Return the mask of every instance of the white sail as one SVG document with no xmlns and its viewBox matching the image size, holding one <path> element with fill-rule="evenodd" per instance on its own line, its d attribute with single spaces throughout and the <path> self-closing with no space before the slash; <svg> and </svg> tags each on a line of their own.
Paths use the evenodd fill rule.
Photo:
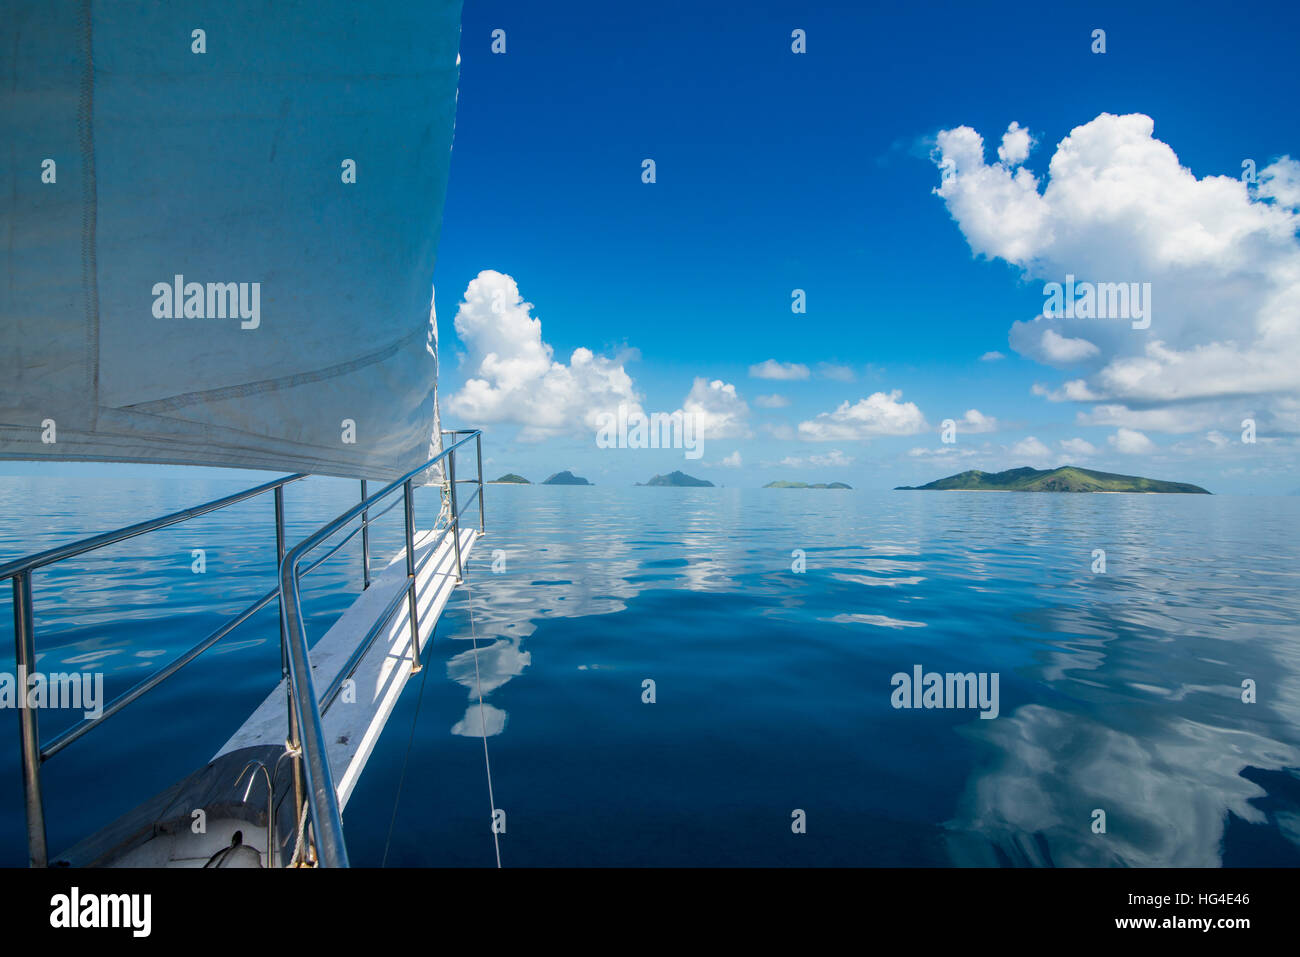
<svg viewBox="0 0 1300 957">
<path fill-rule="evenodd" d="M 0 54 L 0 199 L 5 237 L 0 295 L 0 458 L 108 460 L 266 468 L 381 479 L 408 472 L 438 447 L 435 395 L 437 358 L 430 289 L 450 160 L 458 69 L 460 0 L 378 3 L 235 0 L 178 4 L 20 0 L 5 5 L 6 39 Z"/>
</svg>

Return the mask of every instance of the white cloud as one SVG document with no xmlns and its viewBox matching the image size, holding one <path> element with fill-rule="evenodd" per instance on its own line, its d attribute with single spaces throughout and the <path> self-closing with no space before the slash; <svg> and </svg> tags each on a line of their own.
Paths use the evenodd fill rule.
<svg viewBox="0 0 1300 957">
<path fill-rule="evenodd" d="M 1121 427 L 1114 435 L 1109 437 L 1108 441 L 1116 451 L 1125 454 L 1145 454 L 1155 450 L 1156 446 L 1146 435 L 1141 432 Z"/>
<path fill-rule="evenodd" d="M 819 468 L 848 467 L 853 461 L 853 457 L 846 455 L 841 451 L 837 449 L 824 454 L 815 454 L 804 457 L 789 456 L 781 460 L 779 465 L 784 467 L 797 468 Z"/>
<path fill-rule="evenodd" d="M 1231 444 L 1231 440 L 1222 433 L 1216 430 L 1212 430 L 1205 435 L 1206 440 L 1210 442 L 1216 449 L 1222 449 Z"/>
<path fill-rule="evenodd" d="M 761 363 L 749 367 L 749 375 L 756 378 L 787 381 L 804 380 L 810 378 L 810 371 L 807 365 L 796 363 L 781 363 L 774 359 L 768 359 Z"/>
<path fill-rule="evenodd" d="M 1067 454 L 1075 457 L 1082 458 L 1090 457 L 1096 455 L 1097 451 L 1096 447 L 1087 441 L 1081 438 L 1071 438 L 1069 439 L 1060 440 L 1059 444 L 1062 450 Z"/>
<path fill-rule="evenodd" d="M 1020 127 L 1014 120 L 1003 135 L 1002 143 L 997 152 L 1000 161 L 1010 167 L 1022 164 L 1027 158 L 1035 142 L 1026 129 Z"/>
<path fill-rule="evenodd" d="M 1027 168 L 1014 169 L 1001 162 L 985 165 L 983 140 L 973 129 L 964 126 L 939 132 L 933 158 L 940 170 L 941 184 L 934 192 L 945 200 L 950 213 L 965 234 L 973 250 L 978 254 L 1005 259 L 1017 264 L 1027 261 L 1052 239 L 1048 207 L 1037 191 L 1038 181 Z"/>
<path fill-rule="evenodd" d="M 1005 358 L 1004 354 L 995 350 L 986 352 L 980 357 L 980 361 L 997 361 Z"/>
<path fill-rule="evenodd" d="M 703 377 L 696 377 L 680 411 L 694 415 L 699 437 L 703 439 L 713 439 L 733 437 L 748 438 L 751 434 L 747 424 L 748 406 L 737 393 L 734 385 L 718 380 L 708 380 Z"/>
<path fill-rule="evenodd" d="M 1076 128 L 1058 143 L 1042 182 L 1020 163 L 1025 141 L 1010 129 L 996 161 L 986 164 L 983 139 L 967 126 L 939 132 L 934 157 L 942 178 L 937 190 L 976 255 L 1007 260 L 1035 280 L 1062 282 L 1068 273 L 1081 281 L 1151 283 L 1150 328 L 1136 331 L 1128 320 L 1037 318 L 1012 325 L 1011 346 L 1028 357 L 1051 363 L 1092 359 L 1096 372 L 1050 397 L 1070 401 L 1098 401 L 1150 411 L 1200 401 L 1217 408 L 1223 421 L 1242 396 L 1260 397 L 1258 408 L 1278 410 L 1300 390 L 1295 370 L 1300 367 L 1300 218 L 1294 210 L 1300 197 L 1300 164 L 1285 156 L 1262 170 L 1255 197 L 1236 176 L 1195 176 L 1168 145 L 1155 138 L 1152 118 L 1139 114 L 1119 116 L 1104 113 Z"/>
<path fill-rule="evenodd" d="M 1101 426 L 1117 426 L 1132 429 L 1148 429 L 1154 431 L 1176 434 L 1196 432 L 1226 423 L 1223 414 L 1204 405 L 1183 407 L 1173 406 L 1163 408 L 1133 409 L 1117 404 L 1097 405 L 1088 411 L 1081 411 L 1075 416 L 1080 425 Z"/>
<path fill-rule="evenodd" d="M 1300 207 L 1300 163 L 1287 156 L 1283 156 L 1259 172 L 1258 196 L 1274 199 L 1279 205 L 1292 208 Z"/>
<path fill-rule="evenodd" d="M 754 398 L 754 405 L 763 408 L 781 408 L 788 407 L 790 403 L 789 399 L 784 396 L 777 394 L 771 394 L 769 395 L 760 395 Z"/>
<path fill-rule="evenodd" d="M 738 468 L 742 467 L 742 457 L 739 450 L 735 450 L 729 455 L 725 457 L 718 463 L 721 467 L 732 468 Z"/>
<path fill-rule="evenodd" d="M 1018 461 L 1024 461 L 1033 464 L 1044 463 L 1053 459 L 1053 454 L 1049 447 L 1032 435 L 1014 444 L 1009 451 L 1010 456 Z"/>
<path fill-rule="evenodd" d="M 1044 397 L 1053 402 L 1094 400 L 1098 398 L 1089 388 L 1086 381 L 1081 379 L 1067 381 L 1060 390 L 1053 390 L 1041 383 L 1036 383 L 1030 388 L 1033 394 Z"/>
<path fill-rule="evenodd" d="M 976 409 L 968 409 L 961 420 L 956 420 L 958 433 L 971 434 L 997 431 L 1001 427 L 995 417 L 985 415 Z"/>
<path fill-rule="evenodd" d="M 1042 357 L 1053 363 L 1073 363 L 1099 354 L 1100 350 L 1096 345 L 1081 338 L 1066 338 L 1050 328 L 1046 328 L 1043 332 L 1040 342 Z"/>
<path fill-rule="evenodd" d="M 832 412 L 818 414 L 814 419 L 801 422 L 798 427 L 799 438 L 810 441 L 836 441 L 865 439 L 885 435 L 909 435 L 928 430 L 928 426 L 919 408 L 913 402 L 900 402 L 901 390 L 894 390 L 889 393 L 877 392 L 851 405 L 846 401 Z"/>
<path fill-rule="evenodd" d="M 532 304 L 523 300 L 513 277 L 488 269 L 469 282 L 453 323 L 466 351 L 465 362 L 471 373 L 461 389 L 446 399 L 448 411 L 473 424 L 508 422 L 523 425 L 520 438 L 531 442 L 563 431 L 595 430 L 598 412 L 626 404 L 631 411 L 642 411 L 634 383 L 619 359 L 597 355 L 587 348 L 574 349 L 567 364 L 554 360 L 552 347 L 543 340 L 541 321 L 531 315 Z"/>
<path fill-rule="evenodd" d="M 851 367 L 834 363 L 822 362 L 817 365 L 817 373 L 820 377 L 837 381 L 848 382 L 855 381 L 856 377 Z"/>
</svg>

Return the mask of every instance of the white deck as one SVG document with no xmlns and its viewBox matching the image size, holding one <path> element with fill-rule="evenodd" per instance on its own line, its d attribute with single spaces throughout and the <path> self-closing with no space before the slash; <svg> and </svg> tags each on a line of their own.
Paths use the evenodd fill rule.
<svg viewBox="0 0 1300 957">
<path fill-rule="evenodd" d="M 413 670 L 410 649 L 409 603 L 403 600 L 385 632 L 378 636 L 354 672 L 355 702 L 349 702 L 341 692 L 322 719 L 329 760 L 341 808 L 345 806 L 383 728 Z M 322 695 L 388 604 L 406 584 L 405 550 L 400 552 L 309 651 L 316 693 Z M 416 537 L 417 599 L 422 663 L 437 621 L 456 583 L 455 557 L 451 533 L 446 535 L 430 558 L 436 534 L 427 530 Z M 217 755 L 251 745 L 283 743 L 287 736 L 287 692 L 282 681 Z M 466 561 L 479 533 L 465 527 L 460 531 L 462 562 Z"/>
</svg>

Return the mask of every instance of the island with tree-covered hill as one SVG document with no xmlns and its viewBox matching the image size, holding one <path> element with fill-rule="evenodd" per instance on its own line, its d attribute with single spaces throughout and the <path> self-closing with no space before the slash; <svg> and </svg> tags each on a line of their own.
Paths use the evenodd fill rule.
<svg viewBox="0 0 1300 957">
<path fill-rule="evenodd" d="M 674 471 L 665 475 L 656 475 L 644 483 L 634 483 L 639 487 L 715 487 L 711 481 L 696 478 L 680 471 Z"/>
<path fill-rule="evenodd" d="M 554 474 L 539 484 L 548 485 L 574 485 L 587 486 L 592 484 L 585 478 L 574 475 L 571 471 L 566 470 Z"/>
<path fill-rule="evenodd" d="M 767 483 L 763 488 L 786 488 L 809 489 L 832 489 L 851 490 L 853 486 L 840 482 L 822 483 L 812 484 L 795 481 L 778 480 Z"/>
<path fill-rule="evenodd" d="M 1054 469 L 1042 470 L 1024 467 L 993 473 L 977 470 L 967 471 L 920 486 L 898 486 L 895 490 L 953 490 L 976 491 L 1176 493 L 1191 494 L 1212 494 L 1205 489 L 1195 485 L 1096 471 L 1069 466 Z"/>
<path fill-rule="evenodd" d="M 529 480 L 515 473 L 506 473 L 489 484 L 532 484 Z"/>
</svg>

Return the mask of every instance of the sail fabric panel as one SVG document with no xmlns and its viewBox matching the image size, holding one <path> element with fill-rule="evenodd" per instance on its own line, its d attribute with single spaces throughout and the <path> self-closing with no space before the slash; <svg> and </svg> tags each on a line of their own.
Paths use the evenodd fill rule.
<svg viewBox="0 0 1300 957">
<path fill-rule="evenodd" d="M 232 1 L 190 4 L 42 2 L 10 3 L 11 38 L 0 55 L 5 280 L 0 291 L 0 457 L 133 461 L 277 469 L 381 479 L 409 472 L 439 447 L 436 404 L 437 336 L 431 305 L 434 260 L 448 175 L 458 74 L 460 0 L 375 4 Z"/>
</svg>

